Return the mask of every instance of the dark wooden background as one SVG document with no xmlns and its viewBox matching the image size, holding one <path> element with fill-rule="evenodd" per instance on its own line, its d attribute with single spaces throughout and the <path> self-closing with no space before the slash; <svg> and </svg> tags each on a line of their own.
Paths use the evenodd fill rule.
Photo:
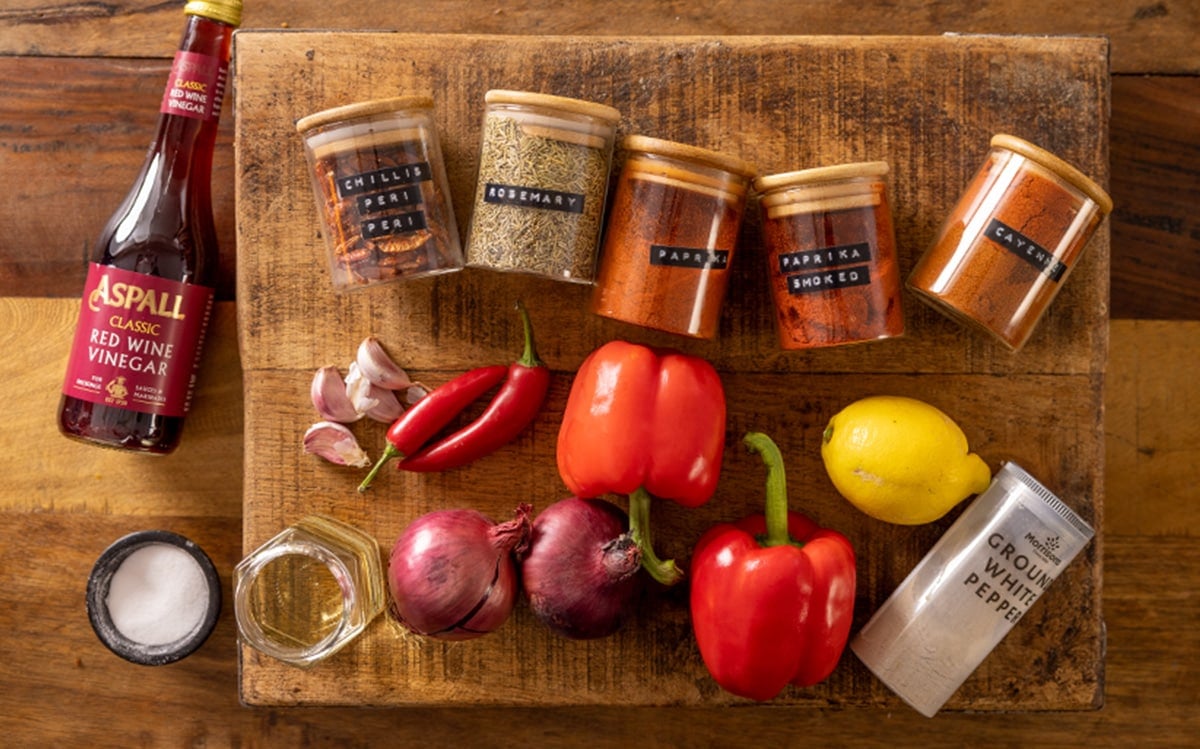
<svg viewBox="0 0 1200 749">
<path fill-rule="evenodd" d="M 205 406 L 189 418 L 189 450 L 148 471 L 143 460 L 70 446 L 49 429 L 86 255 L 94 235 L 126 190 L 151 134 L 164 77 L 181 28 L 181 2 L 4 2 L 0 6 L 0 333 L 7 356 L 2 372 L 12 421 L 2 439 L 0 514 L 0 730 L 8 745 L 128 745 L 296 746 L 349 745 L 506 746 L 514 743 L 672 746 L 905 744 L 1188 745 L 1197 729 L 1200 556 L 1193 537 L 1200 533 L 1200 401 L 1194 375 L 1200 347 L 1200 1 L 1142 0 L 1097 4 L 1008 0 L 987 4 L 863 1 L 852 5 L 758 1 L 700 3 L 609 0 L 549 9 L 538 3 L 442 1 L 411 5 L 273 0 L 248 4 L 244 26 L 529 34 L 937 34 L 948 32 L 1109 35 L 1112 43 L 1111 193 L 1117 206 L 1112 219 L 1111 338 L 1107 373 L 1104 610 L 1108 633 L 1105 704 L 1094 712 L 992 715 L 946 713 L 930 722 L 909 711 L 721 709 L 264 710 L 238 706 L 233 613 L 227 610 L 208 645 L 179 665 L 152 670 L 130 667 L 101 649 L 84 622 L 82 578 L 104 544 L 133 528 L 167 526 L 197 540 L 226 572 L 241 557 L 242 386 L 235 327 L 232 181 L 214 185 L 223 256 L 220 306 L 205 367 Z M 223 125 L 215 173 L 232 173 L 232 119 Z"/>
</svg>

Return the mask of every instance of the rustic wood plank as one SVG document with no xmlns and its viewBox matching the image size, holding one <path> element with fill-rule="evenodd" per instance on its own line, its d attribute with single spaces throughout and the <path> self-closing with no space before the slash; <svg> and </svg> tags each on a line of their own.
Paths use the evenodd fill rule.
<svg viewBox="0 0 1200 749">
<path fill-rule="evenodd" d="M 889 34 L 938 35 L 946 32 L 1041 35 L 1109 35 L 1113 42 L 1113 68 L 1120 73 L 1200 73 L 1200 50 L 1195 33 L 1200 24 L 1200 7 L 1191 0 L 1160 2 L 1124 0 L 1101 4 L 1057 3 L 1032 5 L 1026 0 L 1005 0 L 983 4 L 930 4 L 918 1 L 867 0 L 843 8 L 818 2 L 777 3 L 772 0 L 748 0 L 699 6 L 670 2 L 619 0 L 581 4 L 509 3 L 499 4 L 436 0 L 407 6 L 401 19 L 392 8 L 342 0 L 305 2 L 263 0 L 246 4 L 243 28 L 270 29 L 402 30 L 418 33 L 477 33 L 563 35 L 712 35 Z M 0 12 L 0 54 L 127 56 L 159 56 L 176 41 L 180 26 L 179 3 L 156 3 L 149 0 L 115 0 L 101 4 L 59 0 L 42 0 Z"/>
<path fill-rule="evenodd" d="M 971 151 L 998 129 L 1032 121 L 1030 135 L 1104 180 L 1107 79 L 1104 45 L 1093 39 L 1021 40 L 986 38 L 592 40 L 260 32 L 239 34 L 236 53 L 239 328 L 246 374 L 246 550 L 307 512 L 328 512 L 356 523 L 388 545 L 415 516 L 439 506 L 472 506 L 501 518 L 521 499 L 542 507 L 565 494 L 554 465 L 554 440 L 569 379 L 560 376 L 533 430 L 489 460 L 445 475 L 392 477 L 383 499 L 356 495 L 357 476 L 299 455 L 295 443 L 314 416 L 306 394 L 314 367 L 347 360 L 360 337 L 374 331 L 393 345 L 412 374 L 431 384 L 481 361 L 507 361 L 518 347 L 515 320 L 501 312 L 522 296 L 541 330 L 542 355 L 560 374 L 572 371 L 587 352 L 611 336 L 678 345 L 715 361 L 729 393 L 731 445 L 750 427 L 771 433 L 796 463 L 793 490 L 819 519 L 848 533 L 861 553 L 860 623 L 885 598 L 948 522 L 912 531 L 870 523 L 830 493 L 817 456 L 821 429 L 840 403 L 887 390 L 932 399 L 965 424 L 978 449 L 994 463 L 1013 458 L 1053 483 L 1070 503 L 1099 525 L 1102 491 L 1102 383 L 1107 344 L 1107 244 L 1101 236 L 1073 276 L 1037 342 L 1016 358 L 917 307 L 911 314 L 912 336 L 884 345 L 784 358 L 777 351 L 758 267 L 742 262 L 717 343 L 694 343 L 601 323 L 586 312 L 586 288 L 476 271 L 351 294 L 335 295 L 322 268 L 315 209 L 293 120 L 316 109 L 369 97 L 380 89 L 456 91 L 438 101 L 439 124 L 459 222 L 468 222 L 481 99 L 494 80 L 612 103 L 625 113 L 622 128 L 736 152 L 768 171 L 864 158 L 887 158 L 896 164 L 894 188 L 902 260 L 910 261 L 953 200 L 983 153 Z M 318 669 L 303 672 L 243 649 L 242 696 L 251 704 L 717 704 L 737 701 L 713 687 L 691 643 L 684 599 L 677 590 L 647 593 L 635 622 L 612 639 L 583 645 L 559 640 L 521 611 L 499 636 L 451 646 L 400 637 L 384 622 Z M 1101 541 L 1096 540 L 1031 626 L 1001 647 L 952 705 L 977 709 L 1085 709 L 1097 705 L 1103 681 L 1099 613 Z M 754 509 L 762 477 L 753 460 L 731 448 L 716 501 L 699 512 L 658 511 L 664 553 L 684 558 L 704 526 Z M 789 693 L 780 701 L 808 706 L 893 704 L 886 690 L 851 658 L 825 685 Z M 648 71 L 662 71 L 666 86 L 649 100 L 640 94 Z M 363 443 L 377 453 L 383 428 L 356 424 Z M 1044 116 L 1066 100 L 1072 112 L 1066 123 Z M 753 222 L 741 246 L 752 256 L 758 245 Z M 806 117 L 806 101 L 828 103 Z"/>
<path fill-rule="evenodd" d="M 237 517 L 242 502 L 242 386 L 236 340 L 236 315 L 232 304 L 219 304 L 209 329 L 209 342 L 200 375 L 199 390 L 178 451 L 162 458 L 123 454 L 70 441 L 57 434 L 55 416 L 79 306 L 77 300 L 0 298 L 0 347 L 11 353 L 0 366 L 8 392 L 20 395 L 10 399 L 6 410 L 13 428 L 3 450 L 5 480 L 23 489 L 0 493 L 0 512 L 25 513 L 53 512 L 136 515 L 147 512 L 160 515 Z M 40 435 L 39 440 L 17 437 L 32 434 Z"/>
<path fill-rule="evenodd" d="M 15 187 L 0 194 L 0 296 L 75 296 L 81 288 L 84 262 L 96 234 L 128 188 L 149 144 L 167 65 L 164 61 L 30 57 L 0 58 L 0 181 Z M 1200 201 L 1200 146 L 1193 126 L 1200 114 L 1200 77 L 1149 77 L 1113 76 L 1111 141 L 1113 216 L 1111 316 L 1117 318 L 1200 319 L 1200 295 L 1193 293 L 1200 274 L 1200 234 L 1192 207 Z M 213 200 L 221 257 L 218 299 L 234 298 L 235 258 L 232 133 L 231 105 L 219 132 L 214 169 Z M 48 206 L 45 210 L 28 210 L 29 205 Z"/>
<path fill-rule="evenodd" d="M 1113 82 L 1113 115 L 1111 123 L 1112 193 L 1116 207 L 1113 219 L 1112 316 L 1128 318 L 1197 319 L 1200 302 L 1200 220 L 1194 207 L 1200 204 L 1200 77 L 1152 78 L 1114 77 Z"/>
<path fill-rule="evenodd" d="M 696 708 L 559 708 L 249 709 L 238 704 L 235 686 L 236 630 L 228 597 L 214 634 L 196 654 L 174 665 L 150 669 L 128 664 L 105 650 L 91 631 L 84 610 L 84 581 L 95 559 L 108 543 L 129 531 L 164 526 L 193 538 L 214 558 L 228 596 L 229 572 L 240 554 L 240 524 L 236 517 L 188 517 L 174 514 L 108 515 L 62 512 L 4 513 L 0 515 L 0 569 L 12 570 L 0 592 L 0 683 L 5 695 L 5 741 L 14 746 L 81 745 L 96 747 L 207 745 L 232 746 L 284 745 L 298 747 L 383 745 L 505 747 L 516 745 L 610 747 L 644 746 L 696 747 L 811 746 L 813 736 L 835 736 L 839 746 L 926 745 L 933 730 L 944 745 L 1008 745 L 1030 736 L 1053 745 L 1110 747 L 1180 745 L 1195 731 L 1194 698 L 1200 691 L 1200 673 L 1190 666 L 1200 655 L 1200 630 L 1188 624 L 1200 618 L 1200 601 L 1191 592 L 1200 581 L 1200 548 L 1188 537 L 1108 536 L 1104 606 L 1108 623 L 1107 694 L 1103 710 L 1009 714 L 943 711 L 934 724 L 894 701 L 878 709 L 814 709 L 780 706 L 719 710 Z M 1171 574 L 1162 574 L 1163 559 L 1171 559 Z M 105 482 L 106 489 L 119 490 L 121 483 Z"/>
<path fill-rule="evenodd" d="M 0 183 L 6 186 L 0 196 L 0 296 L 75 296 L 81 291 L 94 239 L 130 188 L 153 137 L 170 60 L 21 58 L 0 57 Z M 234 291 L 234 209 L 232 185 L 232 105 L 228 105 L 220 126 L 214 161 L 213 209 L 220 249 L 217 291 L 219 299 L 231 299 Z M 164 44 L 159 55 L 173 48 Z"/>
<path fill-rule="evenodd" d="M 664 51 L 671 42 L 565 39 L 560 52 L 587 70 L 564 68 L 559 58 L 530 58 L 525 38 L 242 33 L 237 44 L 238 118 L 244 129 L 236 168 L 241 215 L 238 295 L 244 322 L 242 329 L 247 369 L 315 369 L 344 344 L 346 334 L 375 332 L 393 341 L 434 340 L 405 352 L 413 368 L 464 368 L 474 361 L 507 357 L 516 331 L 497 311 L 523 298 L 534 315 L 561 318 L 577 335 L 546 343 L 561 366 L 571 368 L 605 339 L 633 335 L 705 355 L 723 370 L 758 366 L 795 371 L 986 371 L 1088 372 L 1104 355 L 1106 333 L 1108 225 L 1104 223 L 1034 337 L 1018 358 L 909 298 L 907 338 L 874 345 L 779 355 L 756 248 L 761 246 L 756 208 L 748 216 L 717 342 L 698 342 L 653 335 L 586 313 L 589 289 L 528 277 L 474 271 L 332 296 L 307 169 L 293 122 L 302 115 L 339 103 L 370 98 L 382 88 L 459 92 L 439 100 L 437 114 L 459 226 L 469 225 L 483 92 L 494 85 L 571 93 L 613 104 L 624 113 L 620 131 L 648 133 L 736 153 L 766 172 L 854 160 L 885 159 L 894 165 L 889 177 L 901 267 L 911 267 L 985 154 L 991 133 L 1007 129 L 1023 132 L 1104 182 L 1107 170 L 1105 138 L 1108 82 L 1103 44 L 1096 40 L 1028 40 L 968 37 L 920 39 L 910 55 L 894 55 L 898 40 L 813 38 L 762 42 L 744 38 L 689 40 L 677 56 Z M 661 70 L 668 82 L 646 102 L 647 73 Z M 1045 118 L 1069 101 L 1071 118 Z M 1009 61 L 1001 71 L 989 63 L 987 54 Z M 468 72 L 448 59 L 472 59 Z M 803 59 L 789 56 L 794 48 L 809 50 Z"/>
</svg>

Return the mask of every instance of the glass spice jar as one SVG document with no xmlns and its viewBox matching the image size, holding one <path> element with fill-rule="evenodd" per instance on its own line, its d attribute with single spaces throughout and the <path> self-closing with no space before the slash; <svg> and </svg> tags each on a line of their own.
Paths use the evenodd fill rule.
<svg viewBox="0 0 1200 749">
<path fill-rule="evenodd" d="M 1012 135 L 998 134 L 991 139 L 991 151 L 940 230 L 936 240 L 918 262 L 908 280 L 908 285 L 925 301 L 951 317 L 993 335 L 1015 353 L 1026 342 L 1104 216 L 1112 211 L 1112 200 L 1096 183 L 1055 155 Z"/>
<path fill-rule="evenodd" d="M 433 117 L 433 100 L 430 96 L 414 95 L 356 103 L 319 112 L 300 119 L 295 126 L 304 139 L 328 254 L 333 285 L 341 290 L 459 270 L 464 263 L 439 141 Z"/>
<path fill-rule="evenodd" d="M 260 652 L 293 665 L 307 667 L 325 659 L 355 639 L 384 608 L 386 596 L 383 565 L 376 540 L 356 528 L 333 518 L 315 515 L 304 518 L 276 535 L 241 561 L 234 569 L 235 615 L 243 641 Z"/>
<path fill-rule="evenodd" d="M 592 302 L 593 313 L 641 326 L 696 338 L 715 338 L 744 213 L 745 201 L 755 168 L 740 159 L 714 151 L 634 134 L 621 142 L 626 157 L 614 195 L 601 256 L 600 270 Z"/>
<path fill-rule="evenodd" d="M 616 126 L 621 116 L 618 110 L 602 104 L 552 95 L 515 91 L 493 90 L 486 92 L 481 151 L 473 213 L 465 251 L 468 266 L 529 273 L 560 280 L 589 283 L 594 279 L 596 251 L 601 231 Z"/>
<path fill-rule="evenodd" d="M 902 335 L 904 328 L 892 216 L 886 196 L 887 162 L 864 162 L 808 169 L 759 177 L 754 183 L 759 194 L 770 287 L 776 311 L 779 345 L 787 351 L 870 341 Z"/>
</svg>

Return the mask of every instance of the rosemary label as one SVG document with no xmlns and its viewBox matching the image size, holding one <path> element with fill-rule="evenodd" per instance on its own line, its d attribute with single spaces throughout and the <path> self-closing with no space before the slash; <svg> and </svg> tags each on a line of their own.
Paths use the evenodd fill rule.
<svg viewBox="0 0 1200 749">
<path fill-rule="evenodd" d="M 871 248 L 868 242 L 859 243 L 781 254 L 778 258 L 780 272 L 785 275 L 794 272 L 819 268 L 836 267 L 865 262 L 871 260 Z"/>
<path fill-rule="evenodd" d="M 1050 252 L 1026 236 L 993 217 L 988 225 L 984 236 L 998 244 L 1037 269 L 1051 280 L 1057 282 L 1062 278 L 1068 268 Z"/>
<path fill-rule="evenodd" d="M 575 193 L 515 185 L 500 184 L 487 182 L 482 196 L 486 203 L 522 207 L 532 207 L 571 213 L 582 214 L 584 209 L 585 195 Z"/>
<path fill-rule="evenodd" d="M 724 270 L 728 268 L 730 250 L 715 250 L 659 245 L 650 245 L 650 264 L 657 266 L 668 266 L 707 270 Z"/>
<path fill-rule="evenodd" d="M 801 294 L 825 291 L 870 284 L 869 266 L 861 265 L 842 269 L 805 273 L 793 274 L 787 277 L 787 289 L 790 294 Z"/>
</svg>

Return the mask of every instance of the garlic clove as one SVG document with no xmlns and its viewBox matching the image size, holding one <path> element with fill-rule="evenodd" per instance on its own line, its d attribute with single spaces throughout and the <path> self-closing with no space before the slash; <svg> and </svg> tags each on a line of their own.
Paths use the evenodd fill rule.
<svg viewBox="0 0 1200 749">
<path fill-rule="evenodd" d="M 306 431 L 303 440 L 303 448 L 305 453 L 316 455 L 334 464 L 358 467 L 365 467 L 371 465 L 370 459 L 360 447 L 352 432 L 344 425 L 330 421 L 322 421 L 314 424 Z"/>
<path fill-rule="evenodd" d="M 374 336 L 369 336 L 360 343 L 356 353 L 356 362 L 362 373 L 370 382 L 380 387 L 392 390 L 402 389 L 412 384 L 410 379 L 405 371 L 397 365 L 384 349 L 379 339 Z"/>
<path fill-rule="evenodd" d="M 346 385 L 337 367 L 331 365 L 319 369 L 314 376 L 311 387 L 311 397 L 313 405 L 322 419 L 337 422 L 352 422 L 362 418 L 347 393 Z"/>
<path fill-rule="evenodd" d="M 403 390 L 404 396 L 404 403 L 411 406 L 417 403 L 430 393 L 429 388 L 420 383 L 414 383 Z"/>
<path fill-rule="evenodd" d="M 344 384 L 345 393 L 356 414 L 356 420 L 378 405 L 378 400 L 372 396 L 373 383 L 366 377 L 357 363 L 351 363 Z"/>
<path fill-rule="evenodd" d="M 376 405 L 366 411 L 366 416 L 376 421 L 389 424 L 396 420 L 405 412 L 395 392 L 378 386 L 373 385 L 370 391 L 370 398 L 376 401 Z"/>
</svg>

